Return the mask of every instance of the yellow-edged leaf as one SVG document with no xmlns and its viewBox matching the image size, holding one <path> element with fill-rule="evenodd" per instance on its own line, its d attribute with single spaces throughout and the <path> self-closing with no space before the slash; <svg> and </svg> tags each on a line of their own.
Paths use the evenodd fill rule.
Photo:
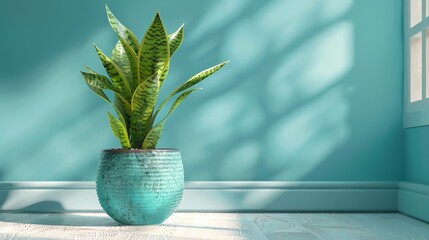
<svg viewBox="0 0 429 240">
<path fill-rule="evenodd" d="M 132 82 L 132 78 L 131 67 L 128 58 L 127 54 L 120 40 L 118 40 L 118 41 L 113 50 L 112 49 L 111 59 L 120 69 L 124 74 L 130 86 L 131 86 Z"/>
<path fill-rule="evenodd" d="M 159 75 L 155 74 L 146 80 L 141 83 L 136 89 L 132 98 L 131 107 L 132 111 L 130 131 L 131 135 L 131 143 L 134 148 L 140 148 L 141 145 L 145 136 L 148 131 L 149 125 L 151 121 L 151 118 L 159 92 L 158 84 L 159 84 L 158 76 Z"/>
<path fill-rule="evenodd" d="M 183 93 L 175 100 L 166 116 L 157 124 L 149 131 L 143 142 L 142 147 L 144 149 L 155 149 L 160 138 L 162 134 L 166 121 L 170 115 L 180 104 L 188 95 L 197 90 L 201 90 L 201 88 L 196 88 L 198 89 L 193 89 L 186 91 Z"/>
<path fill-rule="evenodd" d="M 219 70 L 229 62 L 230 61 L 226 61 L 224 62 L 219 64 L 202 71 L 192 77 L 168 95 L 160 105 L 154 114 L 153 119 L 156 118 L 156 117 L 162 108 L 168 101 L 169 99 L 178 93 L 190 88 L 202 81 L 211 75 Z"/>
<path fill-rule="evenodd" d="M 106 11 L 108 19 L 109 22 L 112 28 L 117 34 L 120 38 L 124 39 L 131 48 L 137 53 L 139 49 L 139 43 L 134 33 L 123 25 L 114 15 L 111 11 L 106 4 Z"/>
<path fill-rule="evenodd" d="M 139 80 L 138 79 L 139 75 L 138 70 L 139 72 L 138 65 L 138 61 L 137 56 L 133 49 L 122 38 L 119 38 L 119 42 L 117 43 L 120 43 L 125 53 L 125 56 L 121 56 L 124 58 L 125 57 L 128 59 L 123 62 L 127 61 L 129 65 L 130 73 L 128 81 L 131 89 L 132 94 L 133 93 L 135 89 L 139 84 Z"/>
<path fill-rule="evenodd" d="M 100 74 L 95 73 L 91 73 L 83 72 L 81 70 L 81 74 L 88 85 L 90 85 L 99 89 L 106 89 L 114 91 L 114 88 L 112 84 L 108 79 L 108 78 Z"/>
<path fill-rule="evenodd" d="M 118 66 L 109 58 L 96 46 L 94 45 L 98 55 L 102 63 L 112 82 L 115 92 L 119 93 L 127 99 L 131 99 L 131 90 L 127 80 L 124 74 Z"/>
<path fill-rule="evenodd" d="M 122 148 L 126 149 L 130 149 L 131 147 L 129 140 L 128 134 L 126 129 L 124 125 L 119 120 L 115 118 L 112 114 L 108 113 L 108 117 L 110 125 L 111 128 L 114 135 L 114 136 L 118 138 L 122 146 Z"/>
<path fill-rule="evenodd" d="M 168 42 L 168 38 L 167 33 L 160 17 L 159 13 L 157 13 L 150 26 L 146 32 L 143 39 L 137 56 L 139 64 L 139 81 L 140 83 L 155 74 L 157 74 L 159 79 L 162 74 L 167 67 L 169 62 L 170 56 L 170 52 Z"/>
<path fill-rule="evenodd" d="M 184 37 L 184 24 L 182 24 L 182 25 L 177 31 L 173 33 L 168 35 L 168 38 L 170 50 L 170 56 L 172 56 L 174 52 L 178 49 L 183 41 Z"/>
</svg>

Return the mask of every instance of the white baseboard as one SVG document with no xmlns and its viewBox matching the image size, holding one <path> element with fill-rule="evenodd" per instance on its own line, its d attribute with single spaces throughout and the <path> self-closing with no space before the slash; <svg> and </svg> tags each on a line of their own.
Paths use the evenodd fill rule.
<svg viewBox="0 0 429 240">
<path fill-rule="evenodd" d="M 219 212 L 243 212 L 248 211 L 259 212 L 397 212 L 397 204 L 398 184 L 394 182 L 273 182 L 186 182 L 183 200 L 178 211 Z M 97 200 L 94 182 L 0 182 L 0 212 L 98 212 L 102 210 Z"/>
</svg>

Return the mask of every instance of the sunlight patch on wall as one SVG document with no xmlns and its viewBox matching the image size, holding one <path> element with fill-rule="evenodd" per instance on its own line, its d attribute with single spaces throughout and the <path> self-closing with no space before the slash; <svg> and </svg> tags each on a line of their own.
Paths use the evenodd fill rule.
<svg viewBox="0 0 429 240">
<path fill-rule="evenodd" d="M 272 99 L 268 106 L 273 113 L 281 112 L 304 100 L 315 96 L 339 81 L 351 68 L 353 64 L 353 25 L 349 22 L 340 22 L 316 36 L 288 55 L 283 59 L 282 63 L 268 79 L 266 94 L 270 95 Z"/>
<path fill-rule="evenodd" d="M 349 133 L 349 129 L 347 125 L 347 114 L 349 111 L 349 105 L 344 95 L 344 90 L 342 86 L 336 86 L 310 103 L 287 115 L 274 124 L 266 135 L 266 150 L 269 154 L 264 162 L 267 168 L 272 171 L 285 169 L 272 177 L 272 181 L 286 178 L 298 180 L 322 162 L 330 153 L 341 145 L 348 137 Z"/>
<path fill-rule="evenodd" d="M 217 176 L 222 179 L 228 179 L 231 181 L 245 179 L 252 179 L 258 170 L 257 167 L 257 163 L 261 156 L 262 152 L 261 146 L 259 145 L 257 141 L 253 140 L 245 143 L 241 143 L 238 147 L 234 149 L 222 160 L 222 164 L 218 171 Z"/>
<path fill-rule="evenodd" d="M 297 1 L 290 0 L 286 1 L 272 1 L 259 11 L 252 22 L 252 28 L 250 28 L 252 33 L 258 32 L 257 38 L 263 38 L 269 45 L 265 46 L 271 51 L 279 51 L 296 41 L 305 33 L 312 32 L 312 28 L 323 23 L 323 20 L 319 18 L 318 14 L 319 8 L 322 4 L 323 1 L 314 0 L 308 1 Z M 285 9 L 295 9 L 287 14 L 285 14 Z M 280 19 L 279 16 L 283 16 Z"/>
<path fill-rule="evenodd" d="M 333 1 L 327 0 L 322 3 L 317 1 L 309 1 L 299 4 L 295 1 L 271 1 L 261 5 L 260 9 L 250 11 L 251 18 L 234 21 L 222 30 L 226 32 L 220 46 L 208 43 L 194 52 L 210 52 L 218 47 L 223 50 L 221 56 L 231 56 L 230 70 L 220 73 L 215 77 L 229 79 L 224 81 L 208 81 L 207 90 L 218 94 L 197 105 L 190 123 L 177 133 L 197 140 L 192 144 L 181 143 L 182 152 L 193 151 L 184 155 L 187 160 L 186 167 L 192 171 L 193 178 L 218 179 L 258 179 L 261 171 L 274 173 L 279 175 L 283 174 L 280 162 L 289 161 L 284 152 L 284 146 L 270 145 L 271 141 L 267 138 L 260 139 L 270 131 L 271 125 L 277 126 L 291 111 L 297 112 L 318 101 L 328 91 L 344 79 L 353 66 L 354 52 L 354 28 L 352 22 L 343 20 L 335 21 L 350 10 L 353 1 L 345 1 L 337 8 L 329 5 L 336 5 Z M 331 143 L 320 142 L 314 139 L 314 134 L 321 134 L 323 128 L 327 127 L 328 132 L 333 131 L 329 122 L 309 132 L 303 125 L 298 129 L 304 132 L 301 144 L 313 144 L 315 157 L 307 153 L 306 158 L 320 161 L 335 149 Z M 237 157 L 239 151 L 248 147 L 249 142 L 259 147 L 250 150 L 260 149 L 257 155 L 244 155 L 233 163 L 229 160 Z M 217 160 L 204 165 L 208 155 L 219 156 Z M 234 79 L 233 87 L 229 88 L 224 87 L 230 79 Z M 295 138 L 283 135 L 275 140 L 283 143 L 285 138 Z M 337 124 L 345 128 L 345 115 Z M 294 10 L 280 19 L 287 8 Z M 236 170 L 233 175 L 230 169 L 237 169 L 239 164 L 244 171 Z M 297 171 L 290 176 L 294 178 L 301 174 Z M 266 153 L 265 148 L 272 150 L 273 154 Z M 340 101 L 348 101 L 343 96 Z M 304 161 L 304 169 L 309 169 Z M 292 156 L 297 153 L 287 153 Z M 302 165 L 295 161 L 293 164 Z"/>
<path fill-rule="evenodd" d="M 254 12 L 251 18 L 235 21 L 229 25 L 221 26 L 226 29 L 226 33 L 220 42 L 223 56 L 230 56 L 231 62 L 236 69 L 244 71 L 254 67 L 265 67 L 269 64 L 274 68 L 279 69 L 276 65 L 284 61 L 273 61 L 289 54 L 289 50 L 299 47 L 308 39 L 308 35 L 318 35 L 323 30 L 323 34 L 329 35 L 324 30 L 324 25 L 334 21 L 346 14 L 350 9 L 353 1 L 349 0 L 342 1 L 339 5 L 337 1 L 327 0 L 321 1 L 314 0 L 310 1 L 269 1 Z M 284 9 L 295 9 L 286 14 Z M 265 59 L 263 65 L 261 65 L 261 59 Z M 353 38 L 350 35 L 348 40 Z"/>
<path fill-rule="evenodd" d="M 235 67 L 237 67 L 241 70 L 246 69 L 250 66 L 256 65 L 264 55 L 264 53 L 270 49 L 269 45 L 273 39 L 268 39 L 264 36 L 255 36 L 255 26 L 253 21 L 242 21 L 234 27 L 228 34 L 225 40 L 227 43 L 224 48 L 224 52 L 229 54 L 233 63 Z"/>
<path fill-rule="evenodd" d="M 232 20 L 242 12 L 249 3 L 249 1 L 238 1 L 222 0 L 218 0 L 215 5 L 211 6 L 209 10 L 204 14 L 204 18 L 200 21 L 198 25 L 194 28 L 189 36 L 189 43 L 192 45 L 196 45 L 195 43 L 201 40 L 208 32 L 217 30 L 215 29 L 221 26 L 228 25 Z"/>
<path fill-rule="evenodd" d="M 211 145 L 215 144 L 239 135 L 244 135 L 255 130 L 260 127 L 264 120 L 264 115 L 258 103 L 254 101 L 249 101 L 250 97 L 245 93 L 237 91 L 232 91 L 219 96 L 199 105 L 195 112 L 193 119 L 189 122 L 189 126 L 199 126 L 193 130 L 195 131 L 185 133 L 189 139 L 197 139 L 193 145 L 193 151 L 198 151 L 193 153 L 190 159 L 186 160 L 190 162 L 202 160 L 198 157 L 210 151 Z M 222 118 L 217 117 L 221 114 Z"/>
<path fill-rule="evenodd" d="M 324 1 L 319 1 L 320 3 L 318 12 L 320 15 L 319 17 L 325 21 L 329 21 L 334 20 L 342 16 L 343 15 L 352 8 L 353 4 L 353 0 L 340 0 L 342 1 L 334 0 L 322 0 Z"/>
</svg>

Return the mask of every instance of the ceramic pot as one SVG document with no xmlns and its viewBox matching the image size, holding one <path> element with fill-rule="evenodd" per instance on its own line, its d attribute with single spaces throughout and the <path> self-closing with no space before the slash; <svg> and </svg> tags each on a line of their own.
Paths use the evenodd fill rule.
<svg viewBox="0 0 429 240">
<path fill-rule="evenodd" d="M 112 218 L 121 224 L 132 225 L 143 225 L 160 224 L 174 213 L 181 201 L 183 193 L 184 183 L 184 174 L 180 151 L 176 149 L 132 150 L 113 149 L 102 151 L 97 173 L 96 184 L 97 195 L 100 204 L 106 213 Z"/>
</svg>

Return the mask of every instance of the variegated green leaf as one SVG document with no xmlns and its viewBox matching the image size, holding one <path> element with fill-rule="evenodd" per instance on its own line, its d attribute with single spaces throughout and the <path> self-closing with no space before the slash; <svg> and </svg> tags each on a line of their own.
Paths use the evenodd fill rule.
<svg viewBox="0 0 429 240">
<path fill-rule="evenodd" d="M 139 43 L 134 33 L 127 28 L 119 22 L 119 21 L 114 15 L 108 7 L 106 4 L 106 11 L 109 22 L 112 28 L 117 34 L 120 38 L 124 39 L 128 44 L 134 51 L 136 53 L 138 52 L 139 48 Z"/>
<path fill-rule="evenodd" d="M 230 62 L 228 61 L 226 61 L 217 65 L 202 71 L 199 73 L 190 78 L 190 79 L 173 91 L 173 95 L 178 93 L 191 87 L 197 84 L 205 79 L 211 75 L 219 70 L 228 63 Z"/>
<path fill-rule="evenodd" d="M 131 105 L 132 111 L 130 131 L 131 135 L 132 143 L 133 148 L 140 148 L 143 140 L 150 126 L 149 125 L 158 94 L 159 90 L 158 84 L 159 84 L 158 76 L 159 75 L 155 74 L 146 80 L 141 83 L 136 89 L 133 95 Z"/>
<path fill-rule="evenodd" d="M 129 102 L 120 95 L 115 93 L 114 104 L 121 113 L 126 123 L 125 126 L 129 126 L 130 120 L 132 113 L 131 106 Z"/>
<path fill-rule="evenodd" d="M 163 71 L 165 70 L 169 62 L 170 54 L 168 43 L 168 37 L 165 29 L 161 19 L 159 13 L 157 13 L 150 26 L 146 32 L 143 39 L 138 55 L 139 67 L 139 79 L 140 83 L 154 74 L 161 76 Z"/>
<path fill-rule="evenodd" d="M 127 126 L 126 122 L 120 110 L 112 103 L 104 92 L 104 91 L 87 83 L 88 87 L 97 95 L 102 98 L 102 99 L 108 103 L 113 107 L 119 118 L 119 119 L 124 126 Z M 88 68 L 87 66 L 87 69 L 91 72 L 95 72 Z"/>
<path fill-rule="evenodd" d="M 155 149 L 159 140 L 161 136 L 167 119 L 170 115 L 180 104 L 188 95 L 197 90 L 201 90 L 201 88 L 196 88 L 198 89 L 192 89 L 187 91 L 183 93 L 175 100 L 166 116 L 157 124 L 150 130 L 145 139 L 143 142 L 142 147 L 144 149 Z"/>
<path fill-rule="evenodd" d="M 118 40 L 117 44 L 116 44 L 114 49 L 112 50 L 111 59 L 120 69 L 124 74 L 130 86 L 131 86 L 132 82 L 132 76 L 131 69 L 127 54 L 120 40 Z"/>
<path fill-rule="evenodd" d="M 132 112 L 131 105 L 127 100 L 120 95 L 119 94 L 115 94 L 115 97 L 120 104 L 121 104 L 124 109 L 126 114 L 131 115 Z"/>
<path fill-rule="evenodd" d="M 160 105 L 154 114 L 152 121 L 157 116 L 159 112 L 162 108 L 168 101 L 169 99 L 178 93 L 191 87 L 197 84 L 205 79 L 220 69 L 228 63 L 230 61 L 226 61 L 217 65 L 202 71 L 192 77 L 187 81 L 177 88 L 167 96 L 167 97 Z"/>
<path fill-rule="evenodd" d="M 162 134 L 166 121 L 163 121 L 159 123 L 152 128 L 151 129 L 144 140 L 142 145 L 142 149 L 156 149 L 157 144 Z"/>
<path fill-rule="evenodd" d="M 173 33 L 168 35 L 168 38 L 170 50 L 170 56 L 174 55 L 173 54 L 179 47 L 183 41 L 184 37 L 184 24 L 182 24 L 182 25 L 177 31 Z"/>
<path fill-rule="evenodd" d="M 94 45 L 96 49 L 98 55 L 112 82 L 115 92 L 119 93 L 127 99 L 131 99 L 131 90 L 127 80 L 124 74 L 120 69 L 112 60 L 102 53 L 100 49 L 96 46 Z"/>
<path fill-rule="evenodd" d="M 177 31 L 173 33 L 168 35 L 168 40 L 170 52 L 170 57 L 172 56 L 175 51 L 176 51 L 183 41 L 184 33 L 184 24 L 182 24 L 182 25 Z M 169 70 L 169 62 L 168 64 L 162 73 L 160 77 L 160 85 L 161 87 L 168 74 Z"/>
<path fill-rule="evenodd" d="M 160 83 L 160 87 L 161 87 L 168 74 L 169 70 L 169 63 L 167 63 L 167 65 L 164 69 L 160 76 L 160 80 L 159 78 Z"/>
<path fill-rule="evenodd" d="M 172 56 L 175 51 L 176 51 L 183 41 L 184 33 L 184 26 L 182 23 L 182 25 L 177 31 L 173 33 L 168 35 L 168 40 L 170 52 L 170 57 Z M 161 87 L 168 74 L 169 70 L 169 62 L 168 64 L 164 70 L 163 71 L 160 77 L 160 85 Z"/>
<path fill-rule="evenodd" d="M 81 72 L 90 89 L 113 107 L 117 114 L 117 119 L 109 113 L 109 122 L 114 134 L 120 141 L 123 148 L 155 148 L 161 135 L 168 117 L 189 94 L 198 89 L 188 90 L 224 66 L 226 62 L 203 71 L 193 77 L 170 93 L 154 113 L 154 108 L 157 100 L 160 87 L 166 78 L 169 70 L 169 64 L 170 58 L 180 46 L 184 37 L 184 29 L 183 25 L 174 33 L 168 36 L 158 12 L 140 43 L 129 29 L 122 25 L 106 5 L 107 16 L 111 26 L 118 36 L 119 40 L 112 52 L 111 58 L 106 57 L 96 46 L 97 52 L 109 77 L 98 74 L 87 67 L 89 73 Z M 158 124 L 152 125 L 157 115 L 170 98 L 179 93 L 182 93 L 174 102 L 165 117 Z M 113 104 L 108 98 L 103 89 L 113 90 L 115 99 Z"/>
<path fill-rule="evenodd" d="M 80 71 L 87 84 L 97 88 L 99 89 L 103 89 L 114 90 L 112 83 L 104 76 L 96 73 L 89 73 Z"/>
<path fill-rule="evenodd" d="M 118 40 L 120 41 L 127 56 L 130 69 L 131 73 L 131 77 L 130 86 L 133 93 L 135 89 L 139 84 L 139 76 L 138 61 L 137 56 L 133 49 L 121 38 Z"/>
<path fill-rule="evenodd" d="M 100 89 L 91 85 L 86 82 L 86 83 L 88 86 L 93 92 L 104 100 L 108 102 L 109 103 L 111 103 L 109 99 L 102 89 Z"/>
<path fill-rule="evenodd" d="M 104 92 L 104 91 L 96 87 L 92 86 L 87 83 L 87 84 L 92 91 L 101 98 L 112 106 L 117 114 L 122 124 L 123 122 L 124 126 L 128 126 L 121 112 L 110 100 Z M 97 74 L 96 72 L 87 66 L 85 66 L 85 68 L 88 72 L 93 74 Z M 115 95 L 119 95 L 115 93 Z"/>
<path fill-rule="evenodd" d="M 97 73 L 89 67 L 88 66 L 84 66 L 85 69 L 90 73 L 95 73 L 93 74 Z"/>
<path fill-rule="evenodd" d="M 126 149 L 130 149 L 131 147 L 129 140 L 127 131 L 124 125 L 117 119 L 112 115 L 109 112 L 108 114 L 109 122 L 113 133 L 120 141 L 122 148 Z"/>
<path fill-rule="evenodd" d="M 183 100 L 193 92 L 198 90 L 202 90 L 202 88 L 197 88 L 189 90 L 188 90 L 177 97 L 177 99 L 175 100 L 170 108 L 169 112 L 167 114 L 164 118 L 163 121 L 165 121 L 174 110 L 181 104 Z"/>
</svg>

